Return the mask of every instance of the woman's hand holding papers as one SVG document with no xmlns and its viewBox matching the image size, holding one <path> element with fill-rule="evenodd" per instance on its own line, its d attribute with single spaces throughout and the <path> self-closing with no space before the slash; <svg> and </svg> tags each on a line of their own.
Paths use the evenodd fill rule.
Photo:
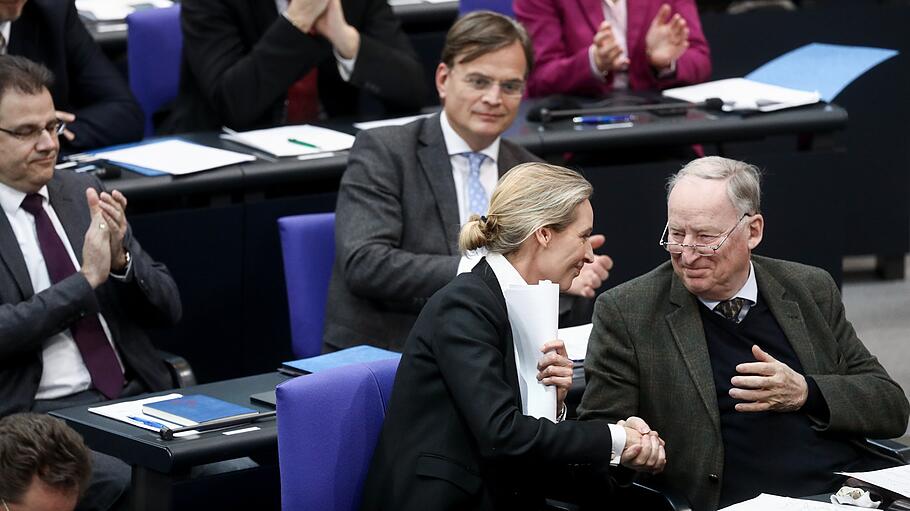
<svg viewBox="0 0 910 511">
<path fill-rule="evenodd" d="M 544 355 L 538 362 L 538 371 L 537 380 L 546 385 L 555 386 L 557 391 L 557 404 L 556 413 L 558 417 L 563 408 L 565 398 L 572 384 L 573 374 L 573 362 L 568 358 L 564 343 L 560 340 L 554 340 L 546 343 L 540 348 Z"/>
</svg>

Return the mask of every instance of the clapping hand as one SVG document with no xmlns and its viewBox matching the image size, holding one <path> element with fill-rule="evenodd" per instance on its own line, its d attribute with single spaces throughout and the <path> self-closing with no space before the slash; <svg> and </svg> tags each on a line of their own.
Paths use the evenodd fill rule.
<svg viewBox="0 0 910 511">
<path fill-rule="evenodd" d="M 689 30 L 685 19 L 678 13 L 671 15 L 671 8 L 669 4 L 663 4 L 659 9 L 657 14 L 653 20 L 646 35 L 646 52 L 651 66 L 658 71 L 668 69 L 685 51 L 688 47 Z"/>
<path fill-rule="evenodd" d="M 600 71 L 605 74 L 612 71 L 619 71 L 627 69 L 629 65 L 629 60 L 616 40 L 609 22 L 603 21 L 594 36 L 592 45 L 595 64 Z"/>
<path fill-rule="evenodd" d="M 584 264 L 579 274 L 573 281 L 571 286 L 566 292 L 569 294 L 590 298 L 594 297 L 596 290 L 600 288 L 603 283 L 609 276 L 609 272 L 613 267 L 613 260 L 607 255 L 595 255 L 593 262 Z M 591 235 L 590 241 L 593 251 L 604 245 L 606 238 L 602 235 Z"/>
</svg>

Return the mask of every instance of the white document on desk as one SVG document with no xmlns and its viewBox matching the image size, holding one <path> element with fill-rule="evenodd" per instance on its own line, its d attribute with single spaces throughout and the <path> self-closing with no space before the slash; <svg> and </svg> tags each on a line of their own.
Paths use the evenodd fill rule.
<svg viewBox="0 0 910 511">
<path fill-rule="evenodd" d="M 277 157 L 296 156 L 348 150 L 352 147 L 355 137 L 345 133 L 325 128 L 309 125 L 295 125 L 240 132 L 236 132 L 225 127 L 221 138 L 254 148 Z"/>
<path fill-rule="evenodd" d="M 593 326 L 592 322 L 574 327 L 562 328 L 558 330 L 558 338 L 564 342 L 569 360 L 576 361 L 583 361 L 586 354 L 589 339 Z"/>
<path fill-rule="evenodd" d="M 138 8 L 163 8 L 173 5 L 172 0 L 75 0 L 76 7 L 80 14 L 95 21 L 116 21 L 123 20 Z"/>
<path fill-rule="evenodd" d="M 174 175 L 182 175 L 217 168 L 242 162 L 256 160 L 254 156 L 237 152 L 214 148 L 177 139 L 170 139 L 157 142 L 145 143 L 114 150 L 94 153 L 95 157 L 115 162 L 154 170 Z"/>
<path fill-rule="evenodd" d="M 910 465 L 897 466 L 897 467 L 865 472 L 837 472 L 839 474 L 854 478 L 886 490 L 894 492 L 906 497 L 910 498 Z"/>
<path fill-rule="evenodd" d="M 863 509 L 853 506 L 839 505 L 816 501 L 785 497 L 768 494 L 761 494 L 758 497 L 723 508 L 718 511 L 833 511 L 854 510 Z"/>
<path fill-rule="evenodd" d="M 673 88 L 663 91 L 663 96 L 690 102 L 702 102 L 710 98 L 719 98 L 724 101 L 723 111 L 756 111 L 768 112 L 788 108 L 818 103 L 821 97 L 817 91 L 806 91 L 771 85 L 742 78 L 731 78 L 682 87 Z"/>
<path fill-rule="evenodd" d="M 559 285 L 548 281 L 541 281 L 536 285 L 526 285 L 512 286 L 506 289 L 504 294 L 516 352 L 516 362 L 523 414 L 537 418 L 546 418 L 556 423 L 556 389 L 552 386 L 545 386 L 537 380 L 537 363 L 544 354 L 539 350 L 548 341 L 556 339 L 558 329 Z"/>
</svg>

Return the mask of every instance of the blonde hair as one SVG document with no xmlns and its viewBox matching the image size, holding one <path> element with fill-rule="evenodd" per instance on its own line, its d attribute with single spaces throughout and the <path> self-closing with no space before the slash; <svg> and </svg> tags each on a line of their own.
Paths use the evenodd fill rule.
<svg viewBox="0 0 910 511">
<path fill-rule="evenodd" d="M 557 231 L 562 231 L 575 220 L 575 208 L 590 197 L 593 190 L 591 184 L 576 172 L 559 166 L 536 162 L 517 165 L 507 172 L 500 180 L 492 196 L 488 213 L 484 216 L 473 214 L 462 228 L 459 237 L 459 248 L 463 251 L 469 251 L 484 247 L 489 251 L 506 255 L 518 249 L 534 232 L 543 227 L 550 227 Z"/>
</svg>

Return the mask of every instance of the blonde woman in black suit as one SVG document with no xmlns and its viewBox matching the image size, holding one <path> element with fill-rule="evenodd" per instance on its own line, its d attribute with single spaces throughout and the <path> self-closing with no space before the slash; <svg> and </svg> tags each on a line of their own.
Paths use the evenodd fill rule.
<svg viewBox="0 0 910 511">
<path fill-rule="evenodd" d="M 586 477 L 600 493 L 610 488 L 606 470 L 612 459 L 637 470 L 661 471 L 666 460 L 660 438 L 640 420 L 631 418 L 618 424 L 537 419 L 522 414 L 512 334 L 503 289 L 510 285 L 550 280 L 565 291 L 593 255 L 590 239 L 594 218 L 589 200 L 591 185 L 576 172 L 547 164 L 531 163 L 516 166 L 499 181 L 486 216 L 473 215 L 462 229 L 459 242 L 462 251 L 485 249 L 486 258 L 436 293 L 425 306 L 406 342 L 387 416 L 364 490 L 364 510 L 535 509 L 543 507 L 546 490 L 554 490 L 554 478 L 570 465 L 584 465 Z M 572 364 L 561 341 L 553 340 L 540 348 L 545 354 L 538 365 L 540 382 L 557 387 L 557 415 L 564 416 L 563 402 L 572 380 Z"/>
</svg>

